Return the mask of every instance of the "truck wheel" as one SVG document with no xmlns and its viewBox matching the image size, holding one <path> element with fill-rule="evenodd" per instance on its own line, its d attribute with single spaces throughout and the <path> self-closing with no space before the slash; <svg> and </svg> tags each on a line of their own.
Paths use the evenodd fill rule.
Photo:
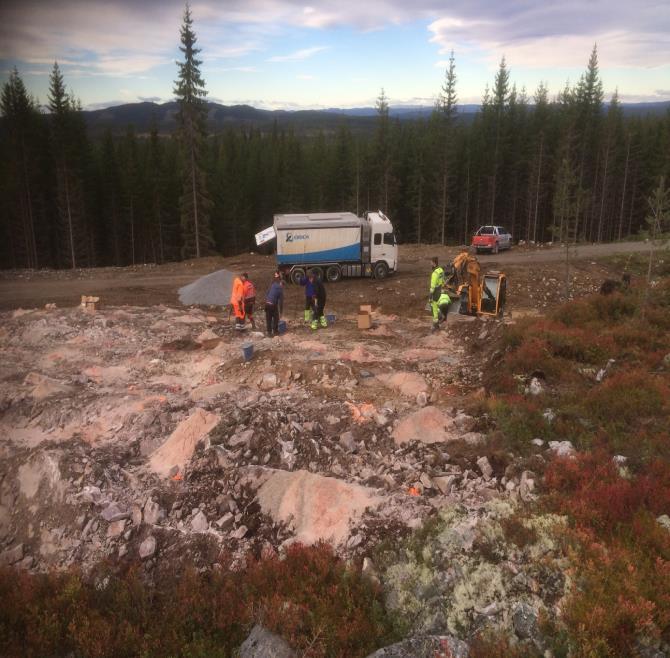
<svg viewBox="0 0 670 658">
<path fill-rule="evenodd" d="M 388 273 L 388 265 L 384 262 L 379 262 L 375 265 L 373 273 L 375 279 L 383 279 L 387 277 Z"/>
<path fill-rule="evenodd" d="M 290 275 L 290 279 L 292 283 L 296 285 L 300 285 L 301 280 L 305 278 L 305 273 L 304 269 L 300 268 L 296 268 L 291 271 Z"/>
<path fill-rule="evenodd" d="M 341 268 L 337 265 L 332 265 L 327 268 L 326 273 L 326 277 L 327 281 L 333 283 L 338 281 L 342 278 L 342 273 Z"/>
</svg>

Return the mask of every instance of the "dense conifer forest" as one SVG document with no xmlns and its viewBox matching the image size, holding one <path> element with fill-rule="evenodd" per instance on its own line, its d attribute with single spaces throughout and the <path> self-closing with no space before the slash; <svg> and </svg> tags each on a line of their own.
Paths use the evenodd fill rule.
<svg viewBox="0 0 670 658">
<path fill-rule="evenodd" d="M 160 133 L 157 126 L 140 135 L 131 124 L 121 136 L 109 130 L 100 138 L 88 134 L 81 107 L 56 63 L 52 70 L 46 109 L 27 93 L 19 72 L 14 70 L 2 88 L 0 138 L 0 264 L 5 268 L 118 266 L 181 259 L 212 253 L 232 254 L 254 247 L 253 233 L 271 224 L 273 213 L 381 209 L 393 219 L 400 242 L 464 243 L 481 223 L 506 225 L 518 241 L 605 241 L 621 239 L 645 229 L 650 197 L 670 170 L 670 114 L 625 117 L 616 94 L 605 100 L 595 46 L 581 79 L 552 95 L 544 84 L 532 92 L 515 87 L 504 57 L 474 119 L 459 118 L 457 63 L 452 55 L 430 119 L 402 120 L 390 117 L 386 92 L 379 93 L 375 123 L 370 131 L 351 130 L 345 120 L 339 128 L 299 134 L 278 120 L 269 128 L 245 126 L 208 133 L 206 91 L 190 16 L 187 12 L 181 31 L 182 54 L 174 90 L 179 109 L 175 134 Z"/>
</svg>

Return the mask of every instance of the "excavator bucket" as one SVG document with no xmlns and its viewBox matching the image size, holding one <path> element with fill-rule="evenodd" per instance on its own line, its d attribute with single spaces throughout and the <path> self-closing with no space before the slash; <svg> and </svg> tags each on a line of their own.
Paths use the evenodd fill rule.
<svg viewBox="0 0 670 658">
<path fill-rule="evenodd" d="M 485 315 L 496 317 L 502 314 L 504 308 L 506 297 L 506 278 L 504 274 L 499 272 L 491 272 L 486 274 L 482 277 L 481 292 L 479 299 L 479 303 L 478 314 Z"/>
</svg>

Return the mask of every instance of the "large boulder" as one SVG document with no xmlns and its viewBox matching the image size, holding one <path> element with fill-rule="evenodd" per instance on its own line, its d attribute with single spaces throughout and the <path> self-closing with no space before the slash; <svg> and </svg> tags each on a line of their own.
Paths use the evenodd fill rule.
<svg viewBox="0 0 670 658">
<path fill-rule="evenodd" d="M 295 534 L 295 540 L 307 544 L 313 544 L 322 539 L 337 545 L 344 543 L 349 537 L 351 523 L 359 518 L 366 509 L 378 506 L 381 500 L 372 489 L 333 478 L 316 475 L 303 470 L 292 472 L 278 470 L 273 472 L 258 490 L 258 497 L 262 511 L 270 516 L 274 521 L 290 524 Z"/>
<path fill-rule="evenodd" d="M 149 464 L 151 470 L 163 477 L 168 477 L 171 471 L 176 466 L 181 471 L 192 457 L 198 443 L 206 438 L 209 432 L 221 421 L 219 416 L 201 409 L 197 408 L 190 416 L 179 424 L 166 442 L 151 454 Z"/>
<path fill-rule="evenodd" d="M 241 646 L 238 653 L 239 658 L 297 658 L 297 655 L 285 641 L 280 637 L 257 624 L 252 630 L 250 634 Z"/>
<path fill-rule="evenodd" d="M 451 441 L 458 438 L 453 420 L 436 407 L 432 406 L 426 406 L 401 420 L 393 432 L 393 437 L 397 446 L 412 440 L 417 440 L 427 444 Z"/>
<path fill-rule="evenodd" d="M 403 395 L 415 399 L 420 392 L 427 392 L 430 388 L 423 376 L 414 372 L 394 372 L 396 373 L 378 375 L 377 378 L 382 384 L 397 391 Z"/>
</svg>

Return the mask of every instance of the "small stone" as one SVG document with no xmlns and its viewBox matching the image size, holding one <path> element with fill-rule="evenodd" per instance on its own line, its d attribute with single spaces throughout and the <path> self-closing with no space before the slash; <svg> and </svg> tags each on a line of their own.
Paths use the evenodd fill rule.
<svg viewBox="0 0 670 658">
<path fill-rule="evenodd" d="M 537 377 L 533 377 L 530 382 L 529 386 L 527 387 L 526 392 L 534 396 L 538 396 L 544 392 L 544 387 L 541 381 Z"/>
<path fill-rule="evenodd" d="M 667 530 L 668 531 L 670 531 L 670 517 L 666 514 L 664 514 L 656 518 L 657 523 Z"/>
<path fill-rule="evenodd" d="M 20 569 L 27 570 L 31 569 L 35 561 L 33 556 L 28 555 L 23 557 L 21 561 L 16 564 Z"/>
<path fill-rule="evenodd" d="M 534 609 L 528 603 L 520 602 L 515 607 L 512 614 L 512 619 L 515 632 L 520 639 L 529 639 L 537 635 L 538 628 L 537 627 L 538 619 Z"/>
<path fill-rule="evenodd" d="M 241 432 L 237 432 L 227 441 L 228 445 L 234 448 L 248 448 L 250 445 L 254 435 L 254 429 L 248 429 Z"/>
<path fill-rule="evenodd" d="M 246 535 L 248 531 L 248 529 L 245 525 L 241 525 L 232 533 L 232 537 L 235 539 L 239 540 L 243 539 Z"/>
<path fill-rule="evenodd" d="M 110 523 L 123 519 L 129 518 L 130 514 L 127 510 L 123 510 L 116 502 L 112 502 L 100 513 L 103 519 Z"/>
<path fill-rule="evenodd" d="M 259 386 L 261 390 L 265 391 L 269 391 L 277 387 L 278 381 L 277 375 L 274 373 L 265 373 L 262 377 Z"/>
<path fill-rule="evenodd" d="M 544 445 L 544 441 L 542 439 L 538 438 L 535 438 L 531 440 L 531 444 L 536 446 L 540 447 Z"/>
<path fill-rule="evenodd" d="M 348 431 L 340 435 L 339 442 L 343 449 L 347 452 L 353 453 L 357 451 L 357 445 L 354 439 L 352 432 Z"/>
<path fill-rule="evenodd" d="M 156 540 L 151 534 L 140 544 L 139 551 L 139 555 L 141 559 L 145 559 L 153 556 L 156 550 Z"/>
<path fill-rule="evenodd" d="M 228 512 L 219 518 L 215 523 L 220 530 L 225 531 L 231 528 L 234 522 L 234 517 L 232 513 Z"/>
<path fill-rule="evenodd" d="M 143 516 L 142 509 L 139 504 L 134 504 L 131 509 L 131 519 L 134 526 L 140 526 L 142 522 Z"/>
<path fill-rule="evenodd" d="M 4 551 L 0 555 L 0 565 L 11 565 L 22 560 L 24 554 L 23 552 L 24 548 L 22 542 L 13 547 Z"/>
<path fill-rule="evenodd" d="M 150 525 L 155 525 L 165 517 L 165 511 L 160 505 L 149 498 L 144 506 L 143 515 L 144 522 Z"/>
<path fill-rule="evenodd" d="M 191 531 L 198 533 L 202 533 L 207 531 L 209 527 L 209 523 L 205 514 L 201 510 L 197 510 L 199 511 L 192 517 L 191 522 Z"/>
<path fill-rule="evenodd" d="M 453 486 L 455 479 L 455 475 L 450 475 L 448 476 L 436 476 L 432 478 L 433 483 L 438 487 L 442 494 L 446 495 L 449 494 Z"/>
<path fill-rule="evenodd" d="M 115 538 L 123 534 L 125 528 L 126 520 L 122 519 L 110 523 L 107 530 L 107 538 Z"/>
<path fill-rule="evenodd" d="M 488 458 L 485 455 L 476 460 L 479 467 L 485 480 L 489 480 L 493 473 L 493 469 L 489 462 Z"/>
<path fill-rule="evenodd" d="M 424 472 L 424 473 L 421 474 L 420 479 L 419 477 L 420 482 L 425 489 L 432 489 L 433 487 L 433 482 L 431 478 L 428 474 Z"/>
<path fill-rule="evenodd" d="M 567 457 L 571 456 L 575 453 L 575 449 L 570 441 L 565 440 L 563 441 L 549 441 L 549 449 L 553 452 L 560 457 Z"/>
</svg>

